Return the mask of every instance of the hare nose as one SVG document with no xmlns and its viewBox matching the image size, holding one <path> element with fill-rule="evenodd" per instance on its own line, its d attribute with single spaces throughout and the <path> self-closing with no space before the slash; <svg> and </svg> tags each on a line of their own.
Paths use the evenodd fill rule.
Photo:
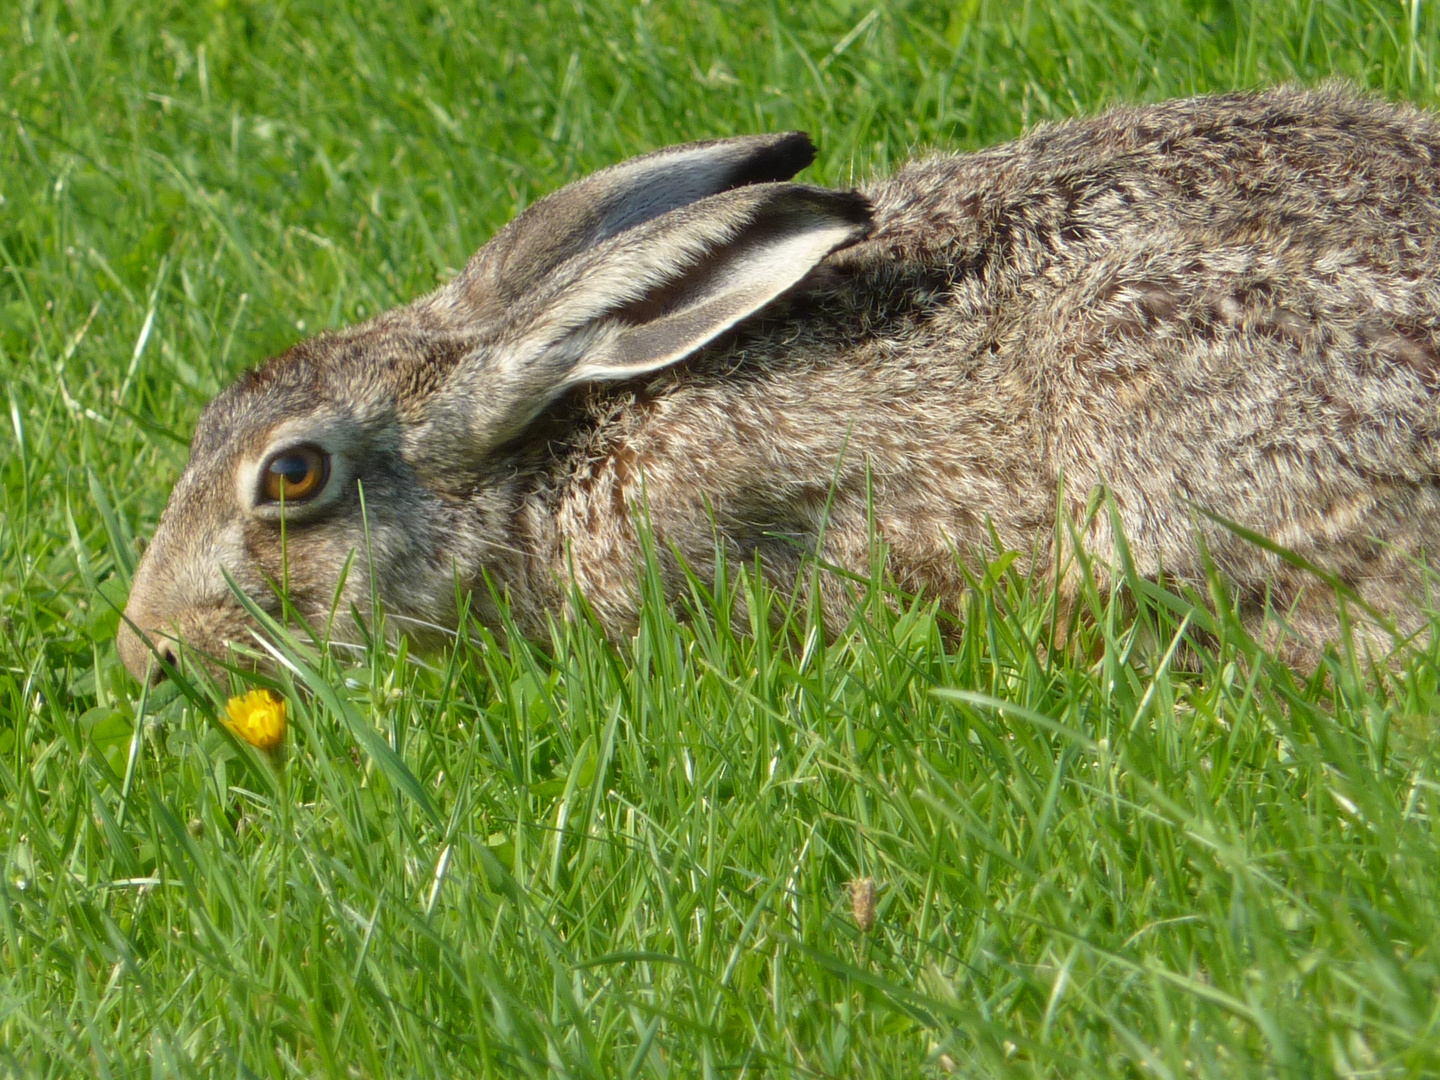
<svg viewBox="0 0 1440 1080">
<path fill-rule="evenodd" d="M 159 644 L 156 650 L 156 656 L 171 668 L 177 667 L 178 659 L 172 643 L 167 641 Z M 166 669 L 158 662 L 153 662 L 148 666 L 149 682 L 152 687 L 157 685 L 167 678 Z"/>
<path fill-rule="evenodd" d="M 117 648 L 124 665 L 137 680 L 155 687 L 167 677 L 160 660 L 172 667 L 177 665 L 178 655 L 174 642 L 157 627 L 134 626 L 128 619 L 122 623 L 117 636 Z"/>
</svg>

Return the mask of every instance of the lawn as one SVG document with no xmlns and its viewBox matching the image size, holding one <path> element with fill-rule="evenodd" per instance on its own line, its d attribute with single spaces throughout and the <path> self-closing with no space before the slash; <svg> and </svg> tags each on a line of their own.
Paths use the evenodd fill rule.
<svg viewBox="0 0 1440 1080">
<path fill-rule="evenodd" d="M 223 731 L 212 697 L 168 683 L 143 695 L 119 665 L 112 639 L 137 553 L 179 472 L 197 411 L 227 380 L 308 332 L 358 319 L 434 287 L 521 207 L 584 172 L 662 144 L 724 134 L 803 127 L 821 147 L 808 179 L 837 185 L 887 170 L 920 148 L 974 149 L 1106 104 L 1341 75 L 1394 99 L 1437 102 L 1440 20 L 1415 0 L 1081 0 L 889 4 L 497 0 L 493 3 L 19 0 L 0 27 L 0 831 L 0 1071 L 14 1076 L 1099 1077 L 1425 1077 L 1440 1072 L 1440 643 L 1375 670 L 1342 647 L 1316 673 L 1288 671 L 1243 635 L 1218 581 L 1207 596 L 1175 596 L 1140 581 L 1116 595 L 1092 588 L 1074 626 L 1062 625 L 1045 583 L 1021 580 L 1004 553 L 980 567 L 965 611 L 947 612 L 859 581 L 860 614 L 838 639 L 814 633 L 812 614 L 733 565 L 676 609 L 649 602 L 636 640 L 616 650 L 584 619 L 505 646 L 474 625 L 436 656 L 383 647 L 326 655 L 299 632 L 287 638 L 290 739 L 273 761 Z M 755 620 L 747 634 L 731 627 L 738 597 Z"/>
</svg>

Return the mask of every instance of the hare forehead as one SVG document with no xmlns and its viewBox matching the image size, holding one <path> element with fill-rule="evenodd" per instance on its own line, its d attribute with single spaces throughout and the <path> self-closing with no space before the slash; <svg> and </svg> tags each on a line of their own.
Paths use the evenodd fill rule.
<svg viewBox="0 0 1440 1080">
<path fill-rule="evenodd" d="M 332 429 L 345 425 L 372 430 L 404 421 L 444 380 L 457 362 L 474 348 L 473 335 L 419 334 L 382 324 L 368 324 L 304 341 L 240 377 L 205 407 L 196 428 L 192 457 L 227 451 L 255 451 L 256 445 L 266 442 L 278 428 L 302 428 L 308 420 Z"/>
<path fill-rule="evenodd" d="M 204 461 L 217 463 L 263 450 L 273 429 L 285 421 L 312 413 L 320 403 L 315 387 L 266 387 L 258 389 L 241 380 L 212 400 L 202 411 L 196 425 L 191 450 L 191 465 Z"/>
<path fill-rule="evenodd" d="M 235 387 L 218 397 L 204 410 L 196 426 L 191 453 L 191 468 L 218 468 L 241 462 L 251 462 L 284 443 L 315 442 L 331 452 L 344 452 L 362 445 L 381 450 L 386 442 L 395 443 L 394 429 L 400 421 L 396 395 L 387 393 L 349 393 L 343 383 L 331 387 L 320 385 L 280 390 L 273 388 L 246 392 L 243 386 Z"/>
</svg>

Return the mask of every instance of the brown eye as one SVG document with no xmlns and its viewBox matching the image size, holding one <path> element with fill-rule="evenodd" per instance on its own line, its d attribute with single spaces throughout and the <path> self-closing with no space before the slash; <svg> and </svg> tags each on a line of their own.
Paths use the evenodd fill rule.
<svg viewBox="0 0 1440 1080">
<path fill-rule="evenodd" d="M 262 496 L 266 501 L 292 503 L 300 502 L 315 496 L 324 486 L 330 471 L 329 455 L 318 447 L 306 444 L 287 449 L 273 456 L 264 467 L 261 480 Z"/>
</svg>

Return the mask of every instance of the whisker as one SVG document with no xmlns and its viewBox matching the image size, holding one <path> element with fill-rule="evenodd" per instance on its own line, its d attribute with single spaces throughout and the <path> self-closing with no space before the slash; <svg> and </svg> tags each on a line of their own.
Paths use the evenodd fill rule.
<svg viewBox="0 0 1440 1080">
<path fill-rule="evenodd" d="M 487 539 L 485 542 L 486 546 L 493 549 L 503 551 L 523 557 L 527 558 L 532 554 L 522 549 L 501 542 L 493 539 Z"/>
<path fill-rule="evenodd" d="M 364 643 L 331 639 L 325 643 L 328 648 L 333 649 L 349 649 L 357 652 L 361 652 L 365 651 L 366 647 Z"/>
<path fill-rule="evenodd" d="M 412 616 L 387 612 L 385 617 L 391 621 L 403 622 L 426 628 L 451 637 L 458 637 L 458 631 L 448 627 Z"/>
</svg>

